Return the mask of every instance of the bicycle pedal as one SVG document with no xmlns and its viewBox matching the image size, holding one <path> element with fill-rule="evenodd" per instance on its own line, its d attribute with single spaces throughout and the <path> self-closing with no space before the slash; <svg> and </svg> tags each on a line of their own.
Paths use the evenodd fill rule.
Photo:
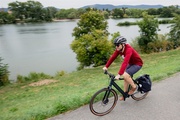
<svg viewBox="0 0 180 120">
<path fill-rule="evenodd" d="M 126 95 L 126 98 L 129 98 L 130 96 L 131 95 Z"/>
<path fill-rule="evenodd" d="M 129 98 L 130 96 L 127 91 L 126 93 L 125 91 L 125 98 Z"/>
</svg>

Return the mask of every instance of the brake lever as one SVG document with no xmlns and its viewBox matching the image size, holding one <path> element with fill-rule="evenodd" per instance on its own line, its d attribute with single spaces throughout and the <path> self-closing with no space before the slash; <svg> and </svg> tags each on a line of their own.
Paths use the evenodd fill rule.
<svg viewBox="0 0 180 120">
<path fill-rule="evenodd" d="M 107 69 L 106 71 L 105 69 L 104 74 L 108 74 Z"/>
</svg>

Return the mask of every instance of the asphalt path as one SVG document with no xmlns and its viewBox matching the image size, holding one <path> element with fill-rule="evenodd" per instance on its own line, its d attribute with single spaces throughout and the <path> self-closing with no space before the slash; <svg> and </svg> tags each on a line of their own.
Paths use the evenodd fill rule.
<svg viewBox="0 0 180 120">
<path fill-rule="evenodd" d="M 104 116 L 99 117 L 94 115 L 90 112 L 89 107 L 88 105 L 81 107 L 73 111 L 68 112 L 64 114 L 61 114 L 57 116 L 47 119 L 48 120 L 180 120 L 180 73 L 178 73 L 170 77 L 159 82 L 153 82 L 152 89 L 146 98 L 140 101 L 136 101 L 131 98 L 129 98 L 125 101 L 118 101 L 115 108 L 108 114 Z"/>
</svg>

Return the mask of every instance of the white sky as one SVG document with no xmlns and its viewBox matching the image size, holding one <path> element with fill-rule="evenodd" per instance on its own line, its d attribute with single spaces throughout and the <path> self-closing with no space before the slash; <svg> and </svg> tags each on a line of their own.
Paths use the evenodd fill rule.
<svg viewBox="0 0 180 120">
<path fill-rule="evenodd" d="M 142 4 L 151 5 L 162 5 L 166 6 L 175 5 L 180 5 L 180 0 L 36 0 L 34 1 L 38 1 L 45 7 L 51 6 L 56 7 L 61 9 L 62 8 L 68 9 L 69 8 L 79 8 L 87 5 L 100 4 L 104 4 L 121 5 L 138 5 Z M 0 0 L 0 9 L 1 7 L 6 8 L 8 7 L 8 3 L 17 1 L 21 2 L 25 2 L 28 0 Z"/>
</svg>

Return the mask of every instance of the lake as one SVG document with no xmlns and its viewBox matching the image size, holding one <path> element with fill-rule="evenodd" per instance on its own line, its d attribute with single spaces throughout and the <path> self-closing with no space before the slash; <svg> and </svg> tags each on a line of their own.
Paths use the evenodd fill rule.
<svg viewBox="0 0 180 120">
<path fill-rule="evenodd" d="M 71 50 L 70 45 L 74 38 L 72 36 L 73 28 L 77 26 L 78 20 L 74 20 L 70 21 L 66 20 L 64 21 L 48 23 L 24 24 L 20 24 L 0 25 L 0 56 L 4 59 L 2 62 L 9 65 L 10 77 L 8 77 L 12 80 L 16 80 L 17 75 L 27 75 L 31 72 L 41 72 L 52 75 L 55 75 L 57 71 L 63 70 L 67 72 L 71 72 L 76 70 L 78 63 L 76 59 L 76 54 Z M 128 42 L 131 42 L 135 37 L 139 36 L 139 28 L 137 25 L 131 26 L 126 27 L 126 26 L 121 27 L 117 26 L 116 27 L 117 23 L 127 21 L 135 21 L 140 19 L 119 19 L 117 20 L 111 19 L 108 20 L 108 27 L 109 25 L 108 31 L 111 33 L 118 32 L 122 35 L 127 38 Z M 169 33 L 169 28 L 166 28 L 171 25 L 158 25 L 161 30 L 157 33 L 161 34 Z"/>
</svg>

